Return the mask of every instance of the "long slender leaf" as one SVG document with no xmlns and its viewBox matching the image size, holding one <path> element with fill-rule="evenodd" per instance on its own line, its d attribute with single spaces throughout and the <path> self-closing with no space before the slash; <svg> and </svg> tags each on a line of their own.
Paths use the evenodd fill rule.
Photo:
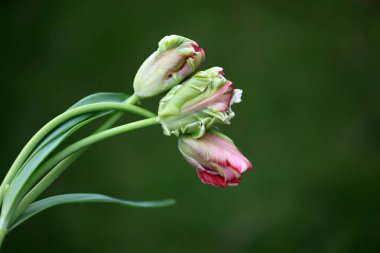
<svg viewBox="0 0 380 253">
<path fill-rule="evenodd" d="M 26 170 L 33 172 L 62 142 L 82 126 L 101 116 L 111 113 L 113 111 L 107 111 L 109 112 L 94 113 L 83 115 L 81 115 L 66 122 L 65 122 L 52 131 L 43 139 L 24 163 L 22 167 L 19 169 L 18 174 Z M 69 108 L 69 110 L 73 109 L 77 107 L 89 104 L 103 102 L 119 102 L 121 103 L 127 99 L 128 95 L 120 93 L 98 93 L 89 96 L 81 100 Z M 13 192 L 10 188 L 8 192 Z M 6 202 L 6 196 L 5 199 L 4 206 Z M 12 187 L 12 183 L 10 187 Z"/>
<path fill-rule="evenodd" d="M 95 113 L 91 114 L 81 115 L 70 120 L 62 124 L 46 136 L 41 142 L 34 150 L 25 163 L 20 171 L 29 166 L 36 167 L 59 145 L 72 134 L 81 127 L 89 123 L 97 118 L 105 115 L 111 112 L 103 112 L 101 113 Z M 79 101 L 69 108 L 69 110 L 73 109 L 77 107 L 89 104 L 103 102 L 121 102 L 125 101 L 128 97 L 128 95 L 121 93 L 97 93 L 86 97 Z"/>
<path fill-rule="evenodd" d="M 77 107 L 89 104 L 104 102 L 121 102 L 130 97 L 129 95 L 122 93 L 107 92 L 104 92 L 100 93 L 96 93 L 88 96 L 80 100 L 68 109 L 73 109 Z"/>
<path fill-rule="evenodd" d="M 162 200 L 158 201 L 136 201 L 124 200 L 107 196 L 102 194 L 82 193 L 76 193 L 74 194 L 69 194 L 59 195 L 43 199 L 35 202 L 30 205 L 20 216 L 14 223 L 10 230 L 14 229 L 16 227 L 31 217 L 51 207 L 64 204 L 73 203 L 110 203 L 133 207 L 153 208 L 169 206 L 175 204 L 175 200 L 171 199 Z"/>
<path fill-rule="evenodd" d="M 106 115 L 110 113 L 110 112 L 95 113 L 83 115 L 74 118 L 64 123 L 58 127 L 48 135 L 41 142 L 36 148 L 32 154 L 31 157 L 48 143 L 53 139 L 65 133 L 74 126 L 91 118 L 98 117 Z M 96 103 L 105 102 L 122 102 L 126 100 L 129 96 L 126 94 L 120 93 L 116 93 L 106 92 L 104 93 L 98 93 L 90 95 L 82 99 L 76 103 L 67 110 L 71 110 L 80 106 Z"/>
</svg>

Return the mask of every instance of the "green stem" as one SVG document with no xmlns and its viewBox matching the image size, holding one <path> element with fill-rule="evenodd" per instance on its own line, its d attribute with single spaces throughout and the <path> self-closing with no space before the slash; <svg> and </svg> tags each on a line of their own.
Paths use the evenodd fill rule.
<svg viewBox="0 0 380 253">
<path fill-rule="evenodd" d="M 68 157 L 78 151 L 88 146 L 105 139 L 121 134 L 134 130 L 146 127 L 153 125 L 160 124 L 156 116 L 151 118 L 145 119 L 109 129 L 92 135 L 85 138 L 69 146 L 54 156 L 50 159 L 43 165 L 41 167 L 38 171 L 44 172 L 44 169 L 50 167 L 54 166 L 64 159 Z"/>
<path fill-rule="evenodd" d="M 126 104 L 135 104 L 139 102 L 140 100 L 140 98 L 135 94 L 134 94 L 128 98 L 123 102 Z"/>
<path fill-rule="evenodd" d="M 0 228 L 0 249 L 2 245 L 2 244 L 7 233 L 7 230 L 4 228 Z"/>
<path fill-rule="evenodd" d="M 117 122 L 123 115 L 123 113 L 121 112 L 116 112 L 102 125 L 94 132 L 97 133 L 103 131 L 109 128 Z M 132 105 L 133 105 L 139 102 L 140 100 L 140 98 L 135 94 L 134 94 L 123 102 L 125 103 L 123 104 Z M 149 112 L 149 116 L 148 114 L 144 115 L 140 115 L 148 118 L 153 117 L 156 115 L 154 113 Z"/>
<path fill-rule="evenodd" d="M 18 171 L 35 147 L 45 136 L 47 134 L 55 128 L 64 122 L 70 119 L 78 116 L 84 114 L 94 112 L 105 111 L 109 110 L 124 111 L 135 113 L 143 116 L 152 117 L 154 114 L 146 110 L 136 106 L 125 104 L 116 103 L 108 102 L 100 103 L 86 105 L 72 109 L 67 111 L 53 119 L 37 132 L 26 145 L 20 153 L 11 167 L 4 179 L 0 187 L 0 202 L 1 204 L 5 193 L 4 191 L 7 185 L 9 185 Z"/>
<path fill-rule="evenodd" d="M 62 174 L 64 170 L 74 162 L 85 150 L 82 150 L 66 158 L 60 162 L 35 185 L 23 198 L 19 205 L 18 205 L 12 221 L 16 220 L 36 198 Z"/>
<path fill-rule="evenodd" d="M 74 162 L 86 149 L 83 149 L 66 158 L 60 162 L 52 169 L 27 193 L 18 206 L 14 215 L 13 220 L 17 219 L 18 216 L 49 186 L 62 174 L 64 170 Z M 109 128 L 113 125 L 123 116 L 123 112 L 116 112 L 102 125 L 93 133 L 97 133 L 105 130 Z M 124 103 L 127 104 L 133 104 L 139 101 L 139 98 L 135 95 L 130 96 Z"/>
<path fill-rule="evenodd" d="M 160 124 L 156 117 L 146 119 L 127 124 L 97 133 L 83 139 L 67 147 L 47 161 L 34 173 L 38 174 L 31 179 L 27 177 L 28 183 L 24 182 L 17 182 L 19 178 L 24 181 L 23 176 L 17 177 L 12 183 L 12 184 L 21 186 L 9 190 L 4 203 L 0 219 L 0 228 L 3 227 L 7 228 L 10 221 L 11 221 L 13 212 L 17 205 L 19 196 L 23 196 L 26 189 L 38 179 L 39 175 L 46 173 L 48 169 L 53 167 L 60 163 L 64 159 L 65 159 L 88 146 L 108 138 L 121 134 L 134 130 L 153 125 Z"/>
</svg>

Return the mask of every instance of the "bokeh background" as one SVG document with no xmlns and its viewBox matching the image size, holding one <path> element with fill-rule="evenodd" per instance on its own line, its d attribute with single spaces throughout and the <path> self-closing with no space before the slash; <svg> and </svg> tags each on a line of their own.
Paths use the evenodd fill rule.
<svg viewBox="0 0 380 253">
<path fill-rule="evenodd" d="M 157 42 L 167 34 L 179 34 L 194 39 L 206 50 L 207 58 L 204 67 L 223 66 L 227 77 L 244 90 L 243 102 L 233 107 L 237 115 L 230 126 L 222 126 L 221 130 L 230 136 L 249 159 L 253 160 L 254 170 L 245 175 L 238 188 L 214 188 L 201 183 L 192 167 L 184 161 L 177 149 L 176 138 L 164 136 L 159 126 L 103 141 L 86 152 L 44 195 L 74 192 L 96 192 L 133 200 L 146 200 L 172 197 L 177 200 L 176 206 L 160 209 L 140 209 L 102 204 L 67 205 L 51 209 L 33 218 L 7 236 L 2 252 L 90 252 L 94 253 L 131 252 L 211 252 L 245 253 L 250 252 L 380 252 L 380 161 L 379 156 L 380 102 L 380 3 L 374 0 L 276 1 L 118 1 L 84 0 L 80 1 L 16 0 L 1 0 L 0 5 L 0 46 L 1 176 L 5 173 L 24 144 L 43 124 L 81 98 L 94 92 L 115 91 L 131 93 L 134 74 L 146 57 L 157 48 Z M 145 106 L 156 111 L 158 98 L 143 102 Z M 138 119 L 128 115 L 123 121 Z"/>
</svg>

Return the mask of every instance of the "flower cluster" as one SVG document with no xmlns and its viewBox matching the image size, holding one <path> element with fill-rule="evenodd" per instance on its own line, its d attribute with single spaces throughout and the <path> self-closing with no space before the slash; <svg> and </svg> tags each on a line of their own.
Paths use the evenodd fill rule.
<svg viewBox="0 0 380 253">
<path fill-rule="evenodd" d="M 242 90 L 234 88 L 232 82 L 226 79 L 222 68 L 218 67 L 198 71 L 201 64 L 205 59 L 205 54 L 203 49 L 199 47 L 197 43 L 189 39 L 175 35 L 163 37 L 159 43 L 159 47 L 142 65 L 136 75 L 134 82 L 135 93 L 141 98 L 147 98 L 169 90 L 167 94 L 159 102 L 158 117 L 163 128 L 165 135 L 176 135 L 179 140 L 179 150 L 188 162 L 195 167 L 201 180 L 205 183 L 217 186 L 238 186 L 242 174 L 251 168 L 251 163 L 240 152 L 230 139 L 214 129 L 214 125 L 218 123 L 229 124 L 235 114 L 231 109 L 232 104 L 241 102 Z"/>
</svg>

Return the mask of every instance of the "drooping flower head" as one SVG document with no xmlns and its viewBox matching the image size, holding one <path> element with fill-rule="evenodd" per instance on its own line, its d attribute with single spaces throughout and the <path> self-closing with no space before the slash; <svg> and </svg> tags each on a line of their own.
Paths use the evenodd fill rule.
<svg viewBox="0 0 380 253">
<path fill-rule="evenodd" d="M 214 131 L 212 132 L 208 132 L 202 137 L 198 139 L 195 139 L 190 136 L 183 135 L 179 137 L 179 150 L 188 162 L 196 168 L 199 177 L 204 183 L 222 187 L 239 185 L 243 173 L 252 168 L 251 164 L 236 147 L 231 139 L 218 132 Z"/>
<path fill-rule="evenodd" d="M 216 123 L 224 123 L 229 124 L 231 118 L 235 115 L 231 109 L 231 104 L 240 102 L 242 91 L 238 89 L 233 89 L 233 83 L 224 77 L 223 69 L 219 67 L 214 67 L 204 71 L 200 71 L 190 78 L 181 84 L 174 87 L 168 92 L 166 96 L 161 99 L 159 107 L 158 115 L 162 126 L 166 135 L 172 135 L 188 134 L 195 138 L 199 138 L 205 134 L 206 130 Z"/>
<path fill-rule="evenodd" d="M 184 37 L 176 35 L 165 36 L 158 44 L 159 48 L 150 57 L 146 59 L 139 69 L 135 77 L 133 87 L 134 85 L 135 94 L 141 98 L 147 98 L 161 93 L 169 89 L 178 84 L 187 77 L 197 70 L 200 65 L 205 59 L 205 54 L 203 49 L 199 47 L 197 43 Z"/>
</svg>

